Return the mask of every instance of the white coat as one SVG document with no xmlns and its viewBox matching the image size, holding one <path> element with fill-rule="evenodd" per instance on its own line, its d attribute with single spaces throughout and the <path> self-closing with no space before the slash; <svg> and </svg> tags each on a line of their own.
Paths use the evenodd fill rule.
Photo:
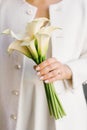
<svg viewBox="0 0 87 130">
<path fill-rule="evenodd" d="M 73 74 L 72 81 L 70 80 L 56 81 L 54 84 L 59 97 L 66 112 L 67 116 L 61 119 L 55 121 L 54 119 L 49 116 L 49 113 L 46 99 L 43 85 L 37 76 L 35 71 L 33 68 L 34 62 L 25 57 L 21 53 L 15 52 L 10 56 L 8 55 L 7 50 L 8 45 L 14 40 L 8 36 L 0 36 L 0 130 L 87 130 L 87 108 L 83 92 L 82 84 L 87 78 L 87 0 L 63 0 L 59 3 L 55 4 L 49 6 L 49 12 L 51 24 L 58 26 L 62 28 L 62 30 L 57 32 L 53 34 L 51 42 L 49 58 L 51 56 L 58 58 L 57 59 L 61 62 L 68 65 L 71 69 Z M 15 32 L 23 31 L 27 22 L 32 21 L 35 17 L 36 11 L 37 13 L 37 8 L 26 2 L 22 0 L 1 0 L 0 5 L 0 32 L 7 28 L 11 29 Z M 52 50 L 51 48 L 52 45 Z"/>
</svg>

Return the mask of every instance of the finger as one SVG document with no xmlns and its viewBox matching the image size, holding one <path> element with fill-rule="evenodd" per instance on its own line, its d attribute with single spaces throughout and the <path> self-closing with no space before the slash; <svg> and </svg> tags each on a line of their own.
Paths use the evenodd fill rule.
<svg viewBox="0 0 87 130">
<path fill-rule="evenodd" d="M 52 63 L 56 62 L 56 59 L 54 58 L 50 58 L 44 61 L 38 65 L 37 64 L 36 70 L 40 70 Z"/>
<path fill-rule="evenodd" d="M 54 82 L 58 80 L 62 80 L 63 79 L 61 74 L 59 74 L 54 77 L 50 78 L 46 80 L 45 79 L 45 83 L 50 83 Z"/>
<path fill-rule="evenodd" d="M 52 71 L 47 74 L 40 77 L 41 80 L 47 80 L 54 77 L 58 75 L 58 70 L 54 70 Z"/>
<path fill-rule="evenodd" d="M 58 62 L 54 62 L 56 63 L 53 63 L 47 66 L 38 72 L 38 73 L 36 74 L 41 76 L 47 74 L 51 71 L 56 70 L 54 69 L 59 69 L 60 68 L 60 64 Z"/>
</svg>

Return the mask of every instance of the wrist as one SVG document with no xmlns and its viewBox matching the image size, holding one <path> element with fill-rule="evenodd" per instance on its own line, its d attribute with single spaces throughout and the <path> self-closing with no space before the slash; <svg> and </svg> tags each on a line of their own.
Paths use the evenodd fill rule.
<svg viewBox="0 0 87 130">
<path fill-rule="evenodd" d="M 65 64 L 64 66 L 65 66 L 66 79 L 72 79 L 72 72 L 69 66 Z"/>
</svg>

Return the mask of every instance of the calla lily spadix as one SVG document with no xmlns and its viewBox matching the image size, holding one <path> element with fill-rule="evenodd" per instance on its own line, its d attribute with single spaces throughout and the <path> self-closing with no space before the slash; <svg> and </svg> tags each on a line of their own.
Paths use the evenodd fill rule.
<svg viewBox="0 0 87 130">
<path fill-rule="evenodd" d="M 42 62 L 46 59 L 46 55 L 50 41 L 51 36 L 53 31 L 57 30 L 62 28 L 51 26 L 50 24 L 50 20 L 46 18 L 37 18 L 27 24 L 25 28 L 25 32 L 24 33 L 16 34 L 11 30 L 9 29 L 4 30 L 3 33 L 4 34 L 11 35 L 15 40 L 10 44 L 8 48 L 8 52 L 11 53 L 15 50 L 18 51 L 23 54 L 29 58 L 30 58 L 37 64 L 41 63 Z M 62 106 L 59 99 L 54 87 L 53 83 L 46 83 L 43 81 L 45 92 L 46 93 L 47 101 L 49 109 L 50 115 L 56 119 L 62 118 L 62 117 L 66 115 Z"/>
</svg>

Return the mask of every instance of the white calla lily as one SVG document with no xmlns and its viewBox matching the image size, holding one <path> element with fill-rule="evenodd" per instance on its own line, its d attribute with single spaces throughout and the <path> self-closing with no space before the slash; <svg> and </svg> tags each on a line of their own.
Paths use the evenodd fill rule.
<svg viewBox="0 0 87 130">
<path fill-rule="evenodd" d="M 41 34 L 46 34 L 50 36 L 51 36 L 52 32 L 55 30 L 60 29 L 60 28 L 52 26 L 48 26 L 46 27 L 42 27 L 39 32 Z"/>
<path fill-rule="evenodd" d="M 7 28 L 4 32 L 3 30 L 3 34 L 7 34 L 12 36 L 12 37 L 16 39 L 16 41 L 12 43 L 10 47 L 13 49 L 9 49 L 11 50 L 14 49 L 12 50 L 17 50 L 26 55 L 28 55 L 28 53 L 29 53 L 29 57 L 33 57 L 31 58 L 35 59 L 35 56 L 37 60 L 39 54 L 40 58 L 41 56 L 44 57 L 45 57 L 48 47 L 49 41 L 51 34 L 54 30 L 58 29 L 59 28 L 50 25 L 49 23 L 49 19 L 47 18 L 42 17 L 44 18 L 39 18 L 35 19 L 31 22 L 27 24 L 25 31 L 25 33 L 23 34 L 15 34 L 12 30 L 8 29 Z M 25 47 L 26 48 L 28 48 L 28 50 L 26 50 L 27 51 L 29 50 L 30 51 L 26 53 L 25 52 Z M 18 50 L 17 48 L 18 46 Z"/>
<path fill-rule="evenodd" d="M 21 46 L 21 42 L 19 41 L 15 41 L 9 45 L 8 50 L 8 51 L 10 54 L 15 50 L 20 52 L 27 56 L 27 57 L 32 58 L 32 57 L 27 47 L 25 46 Z"/>
<path fill-rule="evenodd" d="M 50 38 L 49 35 L 45 34 L 40 34 L 38 32 L 36 36 L 35 34 L 36 40 L 37 38 L 38 46 L 37 44 L 38 48 L 38 54 L 43 57 L 45 57 L 45 56 L 47 52 Z"/>
<path fill-rule="evenodd" d="M 44 27 L 45 22 L 46 22 L 50 21 L 48 19 L 43 17 L 43 18 L 34 19 L 33 21 L 27 24 L 26 29 L 26 33 L 30 36 L 32 36 L 38 32 L 43 25 Z"/>
<path fill-rule="evenodd" d="M 10 34 L 10 29 L 6 29 L 1 33 L 4 34 Z"/>
<path fill-rule="evenodd" d="M 4 34 L 10 35 L 17 40 L 21 40 L 20 41 L 29 39 L 30 37 L 25 34 L 15 34 L 12 30 L 8 29 L 5 30 L 1 33 Z"/>
<path fill-rule="evenodd" d="M 33 59 L 36 61 L 38 60 L 38 55 L 35 45 L 35 39 L 32 40 L 28 42 L 24 42 L 20 45 L 23 47 L 24 46 L 25 47 L 26 46 L 31 54 Z"/>
</svg>

